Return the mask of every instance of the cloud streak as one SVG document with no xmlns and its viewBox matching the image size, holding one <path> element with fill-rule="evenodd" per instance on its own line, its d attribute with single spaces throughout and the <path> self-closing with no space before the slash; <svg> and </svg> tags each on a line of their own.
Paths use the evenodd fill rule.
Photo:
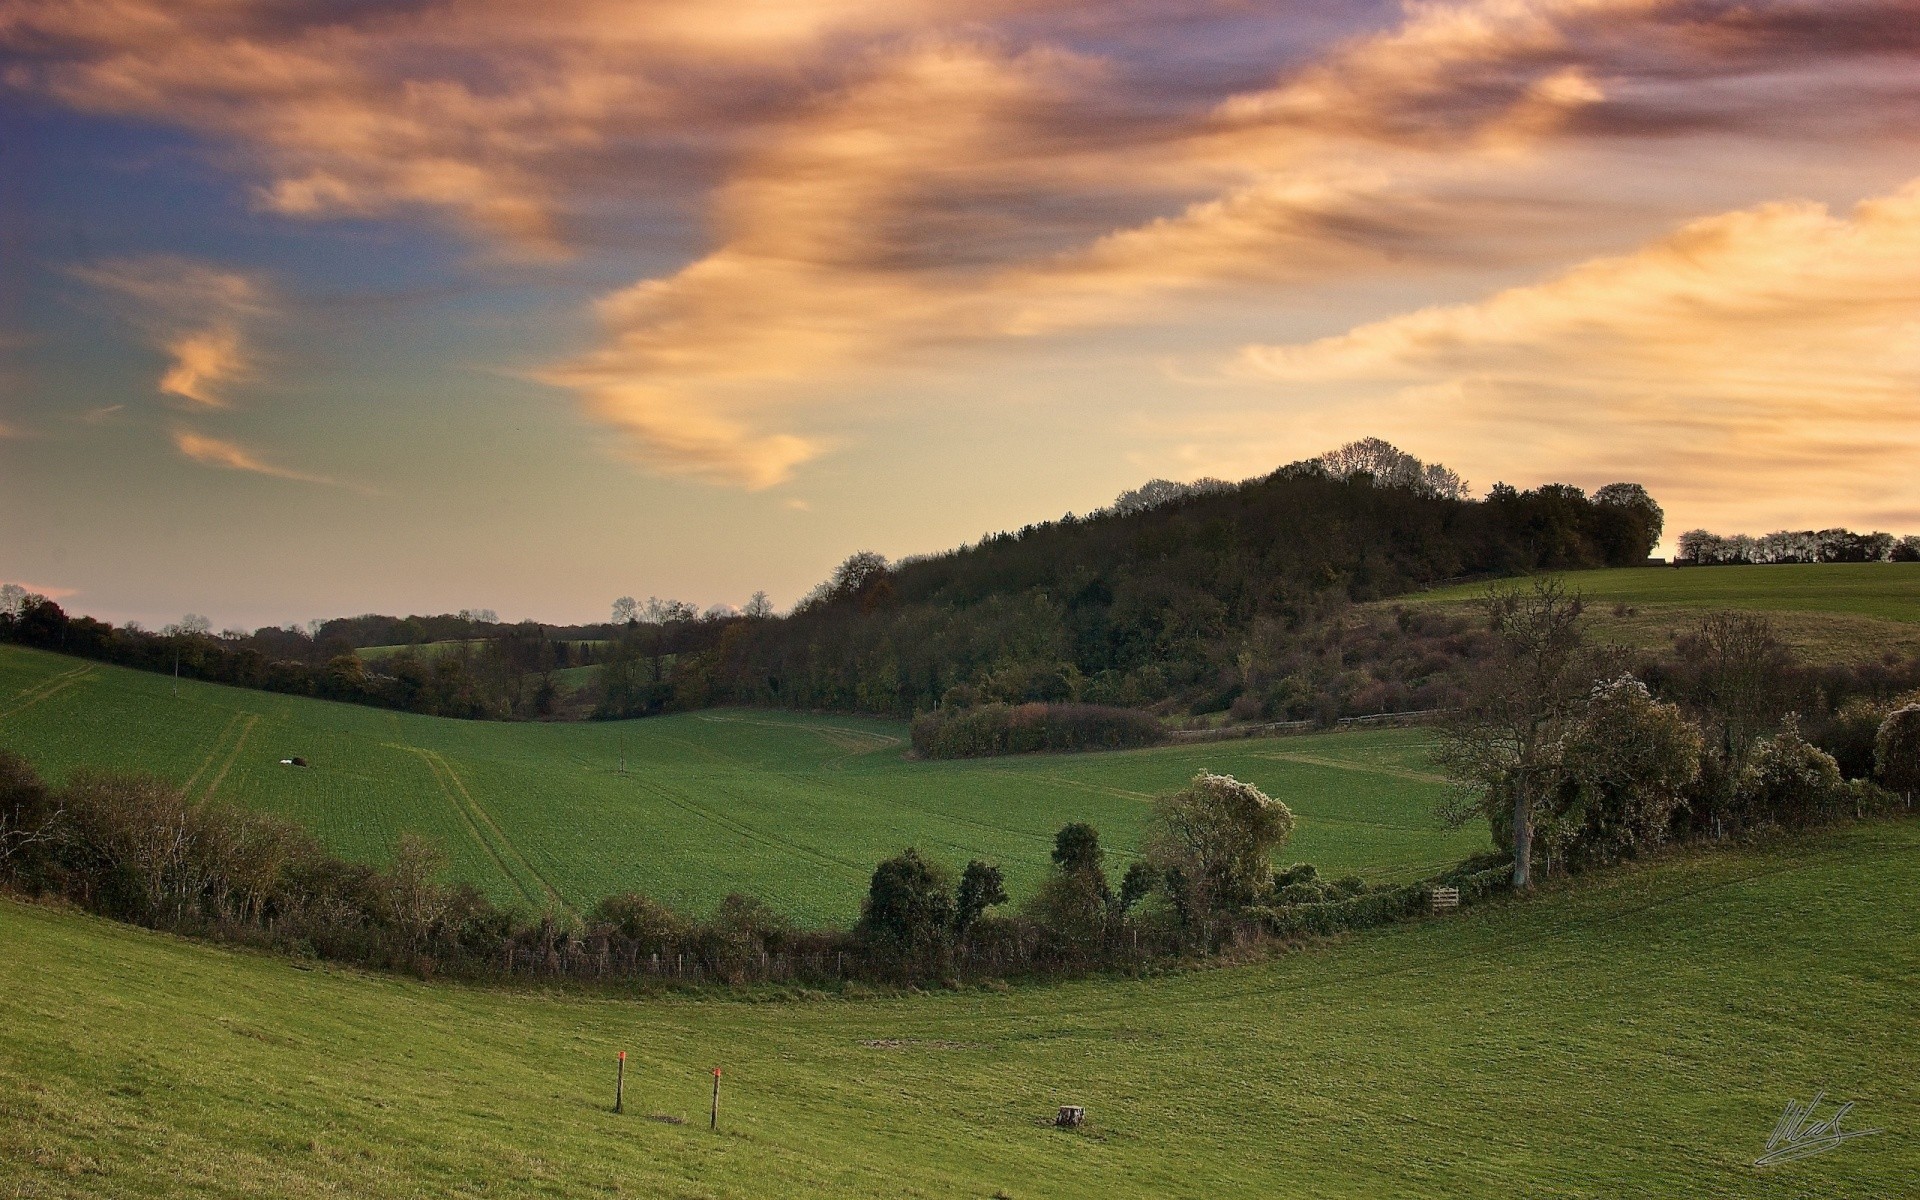
<svg viewBox="0 0 1920 1200">
<path fill-rule="evenodd" d="M 685 263 L 606 294 L 591 312 L 597 343 L 534 374 L 569 391 L 646 468 L 754 488 L 773 486 L 838 443 L 847 397 L 917 369 L 963 365 L 967 354 L 1058 335 L 1172 320 L 1223 293 L 1268 300 L 1303 285 L 1480 265 L 1566 262 L 1569 247 L 1641 203 L 1650 185 L 1631 148 L 1703 139 L 1794 149 L 1837 137 L 1900 137 L 1901 114 L 1920 114 L 1920 0 L 1476 0 L 1408 4 L 1387 27 L 1312 45 L 1285 41 L 1290 13 L 1202 3 L 1088 9 L 1041 0 L 907 0 L 903 3 L 554 0 L 534 15 L 510 0 L 355 7 L 136 0 L 95 7 L 47 0 L 0 0 L 0 42 L 19 57 L 7 80 L 85 111 L 166 121 L 210 139 L 250 178 L 260 207 L 293 218 L 424 215 L 451 223 L 502 259 L 575 255 L 628 210 L 699 214 L 704 244 Z M 162 386 L 183 402 L 211 406 L 250 368 L 244 315 L 230 311 L 156 336 L 173 360 Z M 1272 36 L 1241 54 L 1218 48 L 1256 27 Z M 1592 162 L 1607 153 L 1628 166 L 1617 180 Z"/>
<path fill-rule="evenodd" d="M 200 410 L 226 408 L 229 388 L 254 376 L 254 356 L 247 342 L 247 329 L 273 312 L 273 303 L 265 287 L 251 275 L 180 257 L 161 255 L 108 261 L 72 269 L 74 275 L 110 296 L 127 320 L 143 331 L 151 345 L 170 360 L 155 384 L 161 394 Z"/>
<path fill-rule="evenodd" d="M 337 487 L 349 486 L 329 477 L 300 471 L 276 464 L 261 457 L 258 453 L 232 441 L 201 435 L 185 429 L 175 429 L 171 435 L 174 446 L 182 456 L 198 464 L 229 470 L 258 474 L 291 481 Z"/>
<path fill-rule="evenodd" d="M 1633 471 L 1695 513 L 1730 519 L 1763 504 L 1787 520 L 1812 495 L 1829 496 L 1855 513 L 1920 509 L 1913 467 L 1920 450 L 1920 179 L 1840 214 L 1809 201 L 1770 203 L 1695 221 L 1629 254 L 1593 260 L 1542 282 L 1500 292 L 1475 303 L 1429 307 L 1306 344 L 1249 347 L 1238 356 L 1238 374 L 1283 386 L 1288 394 L 1335 392 L 1348 404 L 1456 444 L 1527 446 L 1541 461 L 1600 461 Z"/>
</svg>

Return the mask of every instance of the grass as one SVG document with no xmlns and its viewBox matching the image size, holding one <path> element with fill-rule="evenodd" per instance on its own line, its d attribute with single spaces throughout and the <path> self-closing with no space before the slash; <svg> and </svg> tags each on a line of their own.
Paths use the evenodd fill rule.
<svg viewBox="0 0 1920 1200">
<path fill-rule="evenodd" d="M 1920 1179 L 1920 1042 L 1913 1037 L 1912 998 L 1920 987 L 1920 823 L 1863 826 L 1741 853 L 1689 856 L 1590 878 L 1537 899 L 1386 930 L 1264 964 L 1165 977 L 855 1001 L 633 1000 L 423 984 L 201 946 L 76 914 L 0 901 L 0 1196 L 274 1196 L 1115 1197 L 1169 1196 L 1894 1197 Z M 1784 1104 L 1825 1090 L 1827 1103 L 1855 1102 L 1845 1128 L 1886 1131 L 1781 1167 L 1754 1166 Z M 613 1057 L 628 1051 L 628 1115 L 610 1114 Z M 708 1067 L 723 1066 L 722 1128 L 707 1132 Z M 1089 1126 L 1071 1133 L 1044 1124 L 1059 1103 L 1084 1104 Z"/>
<path fill-rule="evenodd" d="M 1662 645 L 1707 610 L 1735 609 L 1767 612 L 1785 641 L 1815 660 L 1850 661 L 1878 658 L 1888 652 L 1920 653 L 1920 562 L 1683 568 L 1631 568 L 1561 573 L 1560 578 L 1587 599 L 1599 633 L 1625 644 L 1646 647 Z M 1393 604 L 1468 605 L 1485 594 L 1486 583 L 1456 585 L 1398 599 Z M 1636 611 L 1616 614 L 1616 605 Z"/>
<path fill-rule="evenodd" d="M 1484 827 L 1446 831 L 1430 815 L 1443 787 L 1427 766 L 1421 730 L 1386 730 L 1113 753 L 931 763 L 906 761 L 904 724 L 851 717 L 732 710 L 617 723 L 514 724 L 453 721 L 183 681 L 176 697 L 170 678 L 13 647 L 0 647 L 0 745 L 24 753 L 55 780 L 82 766 L 154 771 L 191 792 L 285 813 L 313 827 L 335 850 L 368 861 L 385 861 L 403 830 L 423 831 L 448 846 L 456 871 L 502 900 L 537 909 L 557 902 L 582 909 L 616 890 L 639 889 L 689 911 L 706 911 L 730 890 L 752 890 L 803 921 L 845 923 L 855 915 L 874 863 L 910 844 L 956 867 L 977 856 L 1001 863 L 1018 900 L 1046 871 L 1053 832 L 1069 820 L 1091 821 L 1119 863 L 1132 853 L 1153 793 L 1178 787 L 1202 767 L 1235 774 L 1286 800 L 1300 820 L 1284 858 L 1314 861 L 1329 876 L 1355 872 L 1374 880 L 1407 879 L 1485 847 Z M 279 764 L 296 754 L 312 764 L 304 770 Z"/>
</svg>

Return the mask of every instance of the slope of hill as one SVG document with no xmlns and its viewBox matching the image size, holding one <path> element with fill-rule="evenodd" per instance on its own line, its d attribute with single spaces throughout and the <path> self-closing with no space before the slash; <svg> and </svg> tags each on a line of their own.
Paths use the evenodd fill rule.
<svg viewBox="0 0 1920 1200">
<path fill-rule="evenodd" d="M 733 710 L 594 724 L 479 723 L 421 716 L 186 681 L 146 673 L 0 645 L 0 746 L 18 750 L 56 779 L 81 766 L 156 772 L 199 797 L 211 796 L 286 813 L 315 829 L 337 852 L 383 862 L 403 830 L 427 832 L 449 848 L 456 871 L 503 901 L 537 909 L 556 902 L 583 909 L 610 893 L 634 888 L 691 911 L 705 912 L 730 890 L 754 892 L 801 921 L 846 923 L 854 916 L 876 862 L 910 844 L 955 867 L 976 855 L 1001 863 L 1017 900 L 1046 870 L 1054 830 L 1075 819 L 1096 824 L 1116 858 L 1128 857 L 1153 793 L 1178 787 L 1203 766 L 1249 779 L 1291 804 L 1301 821 L 1287 858 L 1315 861 L 1327 873 L 1401 879 L 1460 859 L 1486 845 L 1484 827 L 1443 830 L 1430 814 L 1442 786 L 1428 771 L 1418 731 L 1385 731 L 1084 756 L 936 763 L 904 761 L 905 725 L 855 717 Z M 297 754 L 308 768 L 280 765 Z"/>
<path fill-rule="evenodd" d="M 1920 984 L 1920 910 L 1905 901 L 1920 883 L 1920 824 L 1864 826 L 1742 853 L 1687 857 L 1594 877 L 1539 899 L 1373 933 L 1268 964 L 1175 976 L 855 1002 L 625 1001 L 429 985 L 200 946 L 75 914 L 0 901 L 0 963 L 6 964 L 0 1012 L 0 1194 L 47 1197 L 537 1195 L 1125 1197 L 1188 1196 L 1892 1197 L 1920 1178 L 1920 1101 L 1910 1002 Z M 1844 1129 L 1884 1131 L 1784 1165 L 1755 1166 L 1785 1105 L 1819 1094 L 1822 1118 L 1851 1101 Z M 628 1051 L 627 1115 L 610 1114 L 615 1051 Z M 1084 1104 L 1089 1125 L 1071 1133 L 1045 1125 L 1059 1103 Z M 705 1129 L 712 1067 L 723 1067 L 720 1132 Z"/>
<path fill-rule="evenodd" d="M 1675 631 L 1689 627 L 1704 612 L 1726 608 L 1766 612 L 1785 641 L 1815 661 L 1855 661 L 1880 658 L 1887 653 L 1920 654 L 1920 562 L 1718 566 L 1693 568 L 1638 568 L 1566 572 L 1561 578 L 1589 600 L 1599 635 L 1631 645 L 1653 648 L 1665 645 Z M 1439 588 L 1395 600 L 1401 606 L 1466 609 L 1486 591 L 1485 583 Z"/>
</svg>

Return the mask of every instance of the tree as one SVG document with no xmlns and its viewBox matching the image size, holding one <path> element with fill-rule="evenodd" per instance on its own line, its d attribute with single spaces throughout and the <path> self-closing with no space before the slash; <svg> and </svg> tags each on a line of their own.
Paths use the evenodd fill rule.
<svg viewBox="0 0 1920 1200">
<path fill-rule="evenodd" d="M 1609 560 L 1623 566 L 1645 559 L 1659 543 L 1664 527 L 1664 511 L 1641 484 L 1624 482 L 1605 485 L 1596 492 L 1593 499 L 1600 512 L 1616 518 L 1616 528 L 1606 531 L 1601 540 L 1608 542 Z"/>
<path fill-rule="evenodd" d="M 0 584 L 0 617 L 14 618 L 20 615 L 24 608 L 28 594 L 22 585 L 12 583 Z"/>
<path fill-rule="evenodd" d="M 1772 727 L 1789 707 L 1787 681 L 1792 677 L 1793 659 L 1764 615 L 1721 610 L 1703 617 L 1697 630 L 1681 637 L 1675 646 L 1684 670 L 1679 691 L 1704 718 L 1708 759 L 1702 781 L 1704 791 L 1716 807 L 1726 806 L 1762 731 Z"/>
<path fill-rule="evenodd" d="M 1097 830 L 1088 823 L 1068 823 L 1057 831 L 1051 858 L 1054 865 L 1063 872 L 1070 874 L 1086 874 L 1098 879 L 1100 892 L 1105 896 L 1107 887 L 1103 866 L 1104 852 L 1100 845 Z"/>
<path fill-rule="evenodd" d="M 1146 838 L 1146 855 L 1163 876 L 1176 871 L 1192 893 L 1182 910 L 1201 916 L 1242 908 L 1267 891 L 1272 883 L 1272 854 L 1290 839 L 1295 820 L 1289 808 L 1248 783 L 1202 770 L 1184 789 L 1157 798 L 1153 803 Z"/>
<path fill-rule="evenodd" d="M 753 593 L 743 611 L 745 616 L 754 619 L 766 619 L 773 616 L 773 607 L 767 593 L 763 590 L 758 590 Z"/>
<path fill-rule="evenodd" d="M 1052 856 L 1053 868 L 1027 903 L 1027 913 L 1054 936 L 1056 952 L 1067 958 L 1087 958 L 1103 944 L 1111 895 L 1103 864 L 1104 854 L 1093 826 L 1083 823 L 1070 823 L 1057 831 Z"/>
<path fill-rule="evenodd" d="M 869 893 L 863 905 L 859 931 L 867 938 L 905 959 L 923 959 L 944 949 L 946 933 L 954 922 L 954 904 L 947 874 L 910 847 L 898 856 L 880 862 L 871 876 Z"/>
<path fill-rule="evenodd" d="M 611 610 L 611 621 L 617 625 L 632 625 L 639 621 L 639 606 L 633 596 L 620 596 L 613 602 Z"/>
<path fill-rule="evenodd" d="M 1687 788 L 1699 773 L 1703 737 L 1676 705 L 1657 701 L 1639 680 L 1625 676 L 1595 687 L 1569 731 L 1560 753 L 1565 782 L 1561 797 L 1552 814 L 1550 839 L 1569 857 L 1606 861 L 1641 851 L 1663 841 Z"/>
<path fill-rule="evenodd" d="M 1875 741 L 1875 772 L 1880 782 L 1890 790 L 1901 794 L 1910 807 L 1916 791 L 1920 791 L 1920 705 L 1909 705 L 1889 714 L 1879 728 Z"/>
<path fill-rule="evenodd" d="M 1509 830 L 1516 888 L 1530 888 L 1534 816 L 1560 779 L 1560 746 L 1595 673 L 1580 624 L 1583 602 L 1554 577 L 1537 579 L 1529 590 L 1491 588 L 1483 603 L 1495 645 L 1470 678 L 1466 702 L 1442 725 L 1437 759 L 1457 789 L 1453 801 L 1442 806 L 1442 815 L 1457 825 L 1476 814 L 1485 816 L 1498 834 L 1503 825 Z"/>
<path fill-rule="evenodd" d="M 421 835 L 409 832 L 401 834 L 392 868 L 385 874 L 385 900 L 393 925 L 401 931 L 410 950 L 421 950 L 450 907 L 451 893 L 439 881 L 447 866 L 447 856 L 439 846 Z"/>
<path fill-rule="evenodd" d="M 954 923 L 956 937 L 964 938 L 967 931 L 984 913 L 987 908 L 1006 903 L 1008 898 L 1004 888 L 1003 876 L 999 867 L 976 859 L 969 862 L 961 875 L 955 900 Z"/>
</svg>

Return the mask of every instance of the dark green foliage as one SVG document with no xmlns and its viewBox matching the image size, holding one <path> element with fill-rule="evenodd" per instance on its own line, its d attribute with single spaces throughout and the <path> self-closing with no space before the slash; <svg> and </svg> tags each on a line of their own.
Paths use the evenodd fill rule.
<svg viewBox="0 0 1920 1200">
<path fill-rule="evenodd" d="M 920 757 L 941 759 L 989 756 L 1033 752 L 1132 748 L 1157 744 L 1165 739 L 1165 726 L 1148 713 L 1103 705 L 1037 702 L 1014 705 L 994 703 L 960 710 L 944 708 L 915 717 L 911 728 L 913 749 Z"/>
<path fill-rule="evenodd" d="M 987 908 L 1005 904 L 1008 900 L 1000 867 L 972 859 L 963 871 L 956 891 L 954 921 L 956 935 L 963 936 L 983 915 Z"/>
<path fill-rule="evenodd" d="M 1145 860 L 1136 860 L 1130 863 L 1123 877 L 1117 898 L 1118 906 L 1122 914 L 1130 911 L 1162 884 L 1163 873 Z"/>
<path fill-rule="evenodd" d="M 1105 854 L 1100 845 L 1097 830 L 1089 824 L 1076 822 L 1063 826 L 1056 834 L 1051 859 L 1056 868 L 1069 873 L 1086 872 L 1101 873 Z"/>
<path fill-rule="evenodd" d="M 955 905 L 946 873 L 922 857 L 916 849 L 909 848 L 900 855 L 880 863 L 873 872 L 868 896 L 864 903 L 859 928 L 861 936 L 885 952 L 917 960 L 940 953 L 955 917 Z"/>
</svg>

